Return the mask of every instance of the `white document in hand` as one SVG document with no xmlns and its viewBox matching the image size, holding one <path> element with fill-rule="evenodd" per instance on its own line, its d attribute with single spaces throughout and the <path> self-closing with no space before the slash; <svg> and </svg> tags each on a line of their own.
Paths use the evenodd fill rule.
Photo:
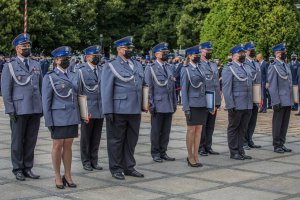
<svg viewBox="0 0 300 200">
<path fill-rule="evenodd" d="M 213 91 L 206 91 L 206 102 L 207 106 L 205 107 L 207 107 L 209 112 L 214 112 L 215 108 L 215 92 Z"/>
<path fill-rule="evenodd" d="M 79 95 L 78 100 L 79 101 L 80 113 L 81 119 L 86 120 L 88 119 L 88 109 L 87 100 L 87 96 L 85 95 Z"/>
</svg>

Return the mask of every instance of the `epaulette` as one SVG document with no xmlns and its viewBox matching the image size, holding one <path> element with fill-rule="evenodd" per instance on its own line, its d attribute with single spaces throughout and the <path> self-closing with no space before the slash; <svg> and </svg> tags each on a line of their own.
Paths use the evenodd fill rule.
<svg viewBox="0 0 300 200">
<path fill-rule="evenodd" d="M 82 64 L 77 68 L 79 69 L 84 68 L 84 65 Z"/>
<path fill-rule="evenodd" d="M 106 62 L 111 62 L 115 60 L 115 58 L 111 59 Z"/>
</svg>

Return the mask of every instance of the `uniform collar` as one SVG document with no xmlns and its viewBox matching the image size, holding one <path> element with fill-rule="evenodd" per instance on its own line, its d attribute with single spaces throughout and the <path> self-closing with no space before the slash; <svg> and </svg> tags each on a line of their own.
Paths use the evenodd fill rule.
<svg viewBox="0 0 300 200">
<path fill-rule="evenodd" d="M 87 63 L 88 65 L 92 70 L 97 69 L 97 66 L 93 67 L 95 66 L 92 66 L 88 61 Z"/>
<path fill-rule="evenodd" d="M 158 60 L 155 61 L 162 67 L 164 65 L 166 64 L 164 63 L 162 63 Z"/>
<path fill-rule="evenodd" d="M 20 61 L 24 62 L 25 58 L 18 55 L 17 57 L 21 60 Z M 27 59 L 28 59 L 28 58 L 27 57 Z"/>
<path fill-rule="evenodd" d="M 246 58 L 249 62 L 253 62 L 254 60 L 254 59 L 247 57 Z"/>
<path fill-rule="evenodd" d="M 239 66 L 240 66 L 240 67 L 244 65 L 241 63 L 239 63 L 235 61 L 232 61 L 235 63 Z"/>
<path fill-rule="evenodd" d="M 67 73 L 67 70 L 65 70 L 58 65 L 57 68 L 58 70 L 64 74 L 65 73 Z"/>
<path fill-rule="evenodd" d="M 193 68 L 197 68 L 196 64 L 191 61 L 190 60 L 190 64 L 191 64 Z"/>
</svg>

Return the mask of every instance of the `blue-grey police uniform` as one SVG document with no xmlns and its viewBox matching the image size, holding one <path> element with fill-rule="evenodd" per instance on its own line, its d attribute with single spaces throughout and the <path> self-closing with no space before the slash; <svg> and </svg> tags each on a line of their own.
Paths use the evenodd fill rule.
<svg viewBox="0 0 300 200">
<path fill-rule="evenodd" d="M 166 155 L 170 135 L 172 120 L 172 116 L 174 112 L 176 112 L 177 101 L 176 99 L 175 80 L 172 66 L 170 64 L 156 60 L 152 65 L 148 65 L 145 70 L 145 81 L 149 88 L 149 108 L 151 112 L 151 154 L 153 158 L 158 157 L 158 158 L 163 157 Z M 156 47 L 156 52 L 160 51 L 158 48 L 166 48 L 164 43 L 157 45 L 160 47 Z"/>
<path fill-rule="evenodd" d="M 11 157 L 13 168 L 13 173 L 17 175 L 19 173 L 25 173 L 25 174 L 31 170 L 33 166 L 34 156 L 34 151 L 36 144 L 40 123 L 40 118 L 42 115 L 42 99 L 41 95 L 42 79 L 42 75 L 40 63 L 28 57 L 24 57 L 19 54 L 16 59 L 5 64 L 2 72 L 1 83 L 1 88 L 5 109 L 5 113 L 10 115 L 11 119 L 11 129 L 12 133 L 11 138 Z M 13 40 L 13 46 L 17 46 L 26 43 L 31 43 L 29 34 L 20 34 Z"/>
<path fill-rule="evenodd" d="M 108 62 L 103 66 L 101 78 L 101 94 L 103 114 L 106 114 L 107 136 L 107 142 L 109 162 L 109 167 L 112 175 L 117 174 L 130 172 L 135 170 L 134 167 L 136 163 L 134 156 L 134 151 L 138 140 L 141 117 L 142 97 L 142 89 L 144 78 L 143 66 L 138 62 L 131 59 L 123 60 L 119 55 L 115 59 Z M 132 46 L 132 37 L 125 37 L 115 42 L 115 47 L 128 46 Z"/>
<path fill-rule="evenodd" d="M 259 105 L 260 104 L 254 103 L 253 106 L 250 120 L 248 126 L 247 131 L 245 135 L 244 147 L 245 149 L 254 148 L 259 148 L 262 146 L 256 145 L 255 145 L 252 138 L 255 130 L 257 118 L 258 111 Z M 261 85 L 261 71 L 259 63 L 257 62 L 252 58 L 247 56 L 247 57 L 244 64 L 249 66 L 249 68 L 251 72 L 251 79 L 252 77 L 253 84 L 257 84 Z M 255 46 L 253 42 L 248 42 L 250 43 L 245 44 L 245 50 L 250 51 L 256 51 Z M 263 98 L 260 100 L 263 101 Z"/>
<path fill-rule="evenodd" d="M 100 143 L 103 124 L 104 116 L 102 111 L 101 88 L 101 80 L 102 66 L 99 64 L 101 59 L 100 60 L 101 47 L 97 45 L 88 47 L 84 50 L 84 54 L 93 56 L 98 59 L 96 63 L 92 63 L 88 62 L 82 64 L 79 68 L 77 72 L 79 77 L 79 94 L 87 96 L 88 114 L 90 115 L 90 119 L 87 121 L 82 120 L 81 125 L 80 150 L 81 150 L 81 159 L 84 169 L 88 170 L 92 168 L 97 169 L 103 169 L 98 164 L 98 154 Z"/>
<path fill-rule="evenodd" d="M 200 66 L 205 76 L 206 82 L 206 91 L 214 92 L 215 94 L 215 107 L 219 108 L 221 104 L 221 97 L 220 86 L 219 73 L 217 64 L 204 57 L 201 58 Z M 200 155 L 207 155 L 207 153 L 214 154 L 218 154 L 218 153 L 212 150 L 212 138 L 215 126 L 215 124 L 217 113 L 217 108 L 214 112 L 208 111 L 207 110 L 207 115 L 205 127 L 202 128 L 201 140 L 199 149 L 200 153 Z M 200 51 L 203 49 L 213 49 L 212 43 L 209 40 L 208 42 L 204 42 L 199 45 Z"/>
<path fill-rule="evenodd" d="M 243 147 L 244 139 L 245 135 L 251 115 L 251 111 L 253 107 L 252 86 L 253 84 L 251 72 L 248 65 L 247 65 L 234 61 L 228 64 L 222 71 L 222 89 L 225 101 L 226 107 L 228 110 L 228 127 L 227 131 L 228 137 L 228 143 L 230 151 L 230 157 L 234 159 L 244 159 L 245 153 Z M 231 53 L 234 54 L 244 51 L 244 46 L 240 44 L 231 49 Z"/>
<path fill-rule="evenodd" d="M 290 117 L 291 107 L 294 103 L 293 99 L 292 86 L 293 85 L 292 80 L 292 75 L 290 69 L 285 62 L 280 60 L 276 58 L 274 63 L 270 64 L 268 71 L 269 92 L 271 97 L 271 103 L 273 107 L 272 131 L 273 139 L 273 144 L 275 152 L 278 148 L 280 149 L 284 147 Z M 273 47 L 273 52 L 279 51 L 283 51 L 286 49 L 284 44 L 280 44 Z"/>
</svg>

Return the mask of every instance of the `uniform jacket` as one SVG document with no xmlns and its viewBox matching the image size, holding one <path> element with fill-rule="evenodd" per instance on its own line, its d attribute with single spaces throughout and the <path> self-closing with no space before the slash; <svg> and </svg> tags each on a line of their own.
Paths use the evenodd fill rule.
<svg viewBox="0 0 300 200">
<path fill-rule="evenodd" d="M 252 109 L 253 107 L 252 87 L 253 83 L 252 79 L 252 75 L 248 65 L 245 64 L 241 66 L 235 62 L 231 62 L 225 67 L 224 68 L 222 72 L 222 91 L 224 96 L 226 107 L 227 109 L 231 109 L 234 108 L 237 110 L 243 110 Z"/>
<path fill-rule="evenodd" d="M 254 84 L 261 84 L 261 70 L 258 62 L 254 61 L 255 60 L 251 61 L 250 61 L 247 57 L 244 63 L 244 64 L 249 66 L 249 68 L 251 71 L 251 76 Z"/>
<path fill-rule="evenodd" d="M 22 62 L 19 58 L 9 63 L 5 63 L 2 73 L 1 84 L 2 92 L 5 108 L 5 113 L 15 113 L 19 115 L 38 113 L 38 114 L 42 113 L 42 95 L 41 97 L 42 80 L 43 78 L 39 62 L 32 59 L 28 59 L 29 67 L 29 71 L 25 66 L 24 62 Z M 11 74 L 9 68 L 9 64 L 11 64 L 13 69 L 13 74 Z M 11 76 L 14 75 L 15 79 Z M 27 82 L 24 86 L 23 84 Z"/>
<path fill-rule="evenodd" d="M 144 78 L 144 74 L 142 65 L 138 62 L 134 60 L 130 60 L 134 65 L 133 71 L 128 64 L 121 58 L 118 56 L 113 60 L 105 63 L 102 71 L 101 80 L 102 104 L 103 114 L 108 114 L 112 113 L 119 114 L 140 114 L 142 105 L 142 89 Z M 116 74 L 111 70 L 113 69 L 115 70 Z M 110 64 L 114 67 L 112 69 L 109 64 Z"/>
<path fill-rule="evenodd" d="M 157 112 L 162 113 L 172 113 L 176 111 L 177 102 L 176 98 L 175 81 L 176 81 L 174 75 L 173 66 L 170 65 L 166 63 L 165 66 L 166 72 L 164 69 L 157 61 L 151 65 L 147 66 L 145 72 L 145 81 L 146 83 L 149 87 L 149 98 L 150 110 L 154 108 L 155 108 Z M 152 69 L 154 73 L 154 77 L 151 71 L 151 69 Z M 157 83 L 155 79 L 158 79 L 156 80 L 160 83 Z M 163 83 L 168 83 L 166 84 Z M 161 85 L 158 84 L 163 84 Z"/>
<path fill-rule="evenodd" d="M 260 66 L 261 72 L 261 82 L 264 87 L 265 85 L 268 81 L 267 75 L 268 71 L 268 68 L 269 64 L 265 61 L 263 60 L 262 64 L 261 62 L 261 68 Z"/>
<path fill-rule="evenodd" d="M 299 84 L 298 83 L 298 78 L 299 80 L 298 71 L 299 67 L 300 69 L 300 64 L 298 60 L 294 61 L 291 61 L 289 64 L 292 76 L 293 85 Z"/>
<path fill-rule="evenodd" d="M 190 63 L 186 66 L 183 66 L 181 70 L 181 88 L 182 98 L 183 110 L 185 111 L 190 110 L 190 107 L 206 107 L 206 99 L 205 90 L 206 92 L 205 86 L 206 82 L 205 80 L 205 76 L 204 72 L 200 71 L 202 70 L 199 66 L 199 64 L 195 69 Z M 187 71 L 188 70 L 190 76 L 190 80 Z"/>
<path fill-rule="evenodd" d="M 66 77 L 57 67 L 52 71 L 47 73 L 43 80 L 42 96 L 43 104 L 43 109 L 45 121 L 45 125 L 48 127 L 53 126 L 64 126 L 75 125 L 80 123 L 80 115 L 78 101 L 78 76 L 75 72 L 68 71 Z M 51 77 L 53 81 L 53 86 L 51 83 Z"/>
<path fill-rule="evenodd" d="M 275 62 L 269 66 L 268 73 L 269 91 L 271 98 L 271 103 L 272 107 L 274 105 L 281 104 L 281 106 L 291 106 L 294 104 L 292 90 L 292 75 L 290 69 L 286 63 L 283 63 L 276 59 L 275 58 Z"/>
<path fill-rule="evenodd" d="M 209 62 L 209 63 L 201 59 L 201 61 L 200 66 L 205 76 L 206 82 L 206 91 L 215 91 L 215 104 L 217 105 L 221 105 L 221 101 L 220 84 L 217 64 L 213 62 Z"/>
<path fill-rule="evenodd" d="M 89 114 L 91 114 L 91 118 L 103 118 L 102 106 L 101 93 L 101 80 L 102 66 L 97 66 L 97 76 L 95 75 L 93 70 L 91 68 L 88 63 L 85 63 L 80 66 L 78 71 L 79 83 L 79 94 L 88 96 L 87 97 L 87 99 Z"/>
</svg>

